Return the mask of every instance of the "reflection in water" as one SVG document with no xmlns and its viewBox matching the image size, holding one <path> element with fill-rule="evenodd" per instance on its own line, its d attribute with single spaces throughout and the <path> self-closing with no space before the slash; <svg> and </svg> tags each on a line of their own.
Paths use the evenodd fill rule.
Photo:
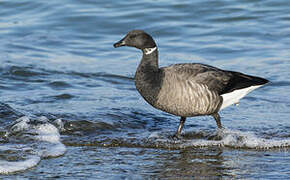
<svg viewBox="0 0 290 180">
<path fill-rule="evenodd" d="M 166 153 L 160 154 L 156 159 L 156 168 L 160 173 L 160 178 L 173 178 L 173 179 L 182 177 L 187 178 L 199 178 L 222 177 L 231 176 L 227 174 L 227 171 L 231 169 L 231 168 L 224 165 L 225 160 L 223 156 L 223 150 L 220 148 L 205 148 L 201 149 L 191 149 L 183 150 L 169 151 Z"/>
</svg>

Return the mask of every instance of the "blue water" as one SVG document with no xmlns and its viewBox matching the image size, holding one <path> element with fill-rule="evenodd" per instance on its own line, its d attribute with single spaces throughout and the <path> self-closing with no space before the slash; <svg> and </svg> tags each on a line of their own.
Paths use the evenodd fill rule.
<svg viewBox="0 0 290 180">
<path fill-rule="evenodd" d="M 22 178 L 34 179 L 38 178 L 83 179 L 148 179 L 152 178 L 185 179 L 199 178 L 212 179 L 290 179 L 290 120 L 290 70 L 290 1 L 286 0 L 245 1 L 212 0 L 180 1 L 173 2 L 166 0 L 152 1 L 148 0 L 130 1 L 72 1 L 68 0 L 32 1 L 5 0 L 0 2 L 0 139 L 0 177 L 9 179 Z M 222 124 L 227 128 L 222 132 L 217 132 L 215 121 L 210 117 L 197 117 L 188 119 L 184 128 L 183 139 L 176 141 L 168 138 L 175 132 L 179 122 L 178 118 L 153 108 L 144 101 L 135 89 L 133 78 L 142 53 L 136 49 L 125 47 L 114 49 L 112 45 L 132 29 L 142 29 L 153 36 L 158 45 L 161 66 L 185 62 L 197 62 L 267 78 L 271 83 L 251 93 L 241 101 L 239 107 L 231 106 L 221 112 Z M 220 133 L 221 140 L 211 140 L 216 133 Z"/>
</svg>

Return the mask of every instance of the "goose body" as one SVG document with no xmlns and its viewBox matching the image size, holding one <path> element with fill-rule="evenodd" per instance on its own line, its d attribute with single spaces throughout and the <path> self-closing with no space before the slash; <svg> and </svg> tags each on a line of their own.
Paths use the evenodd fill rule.
<svg viewBox="0 0 290 180">
<path fill-rule="evenodd" d="M 152 37 L 143 31 L 139 30 L 132 30 L 125 37 L 118 42 L 114 44 L 114 47 L 125 46 L 135 47 L 142 50 L 143 55 L 134 77 L 136 88 L 143 98 L 151 105 L 156 108 L 171 114 L 181 117 L 179 126 L 176 135 L 180 134 L 187 116 L 190 117 L 205 115 L 212 115 L 216 121 L 218 128 L 222 128 L 218 111 L 238 102 L 243 97 L 253 90 L 267 83 L 268 80 L 258 77 L 248 75 L 237 72 L 223 70 L 209 65 L 194 63 L 189 63 L 177 64 L 166 67 L 159 68 L 158 63 L 158 49 Z"/>
</svg>

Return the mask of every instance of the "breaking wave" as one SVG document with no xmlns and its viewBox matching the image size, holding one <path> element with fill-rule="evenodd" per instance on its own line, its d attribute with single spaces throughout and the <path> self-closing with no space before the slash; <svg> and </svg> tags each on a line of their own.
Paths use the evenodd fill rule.
<svg viewBox="0 0 290 180">
<path fill-rule="evenodd" d="M 185 134 L 183 139 L 178 140 L 170 139 L 170 138 L 163 136 L 157 132 L 150 134 L 149 138 L 151 143 L 155 144 L 157 146 L 167 148 L 174 148 L 181 149 L 179 148 L 202 147 L 207 147 L 216 146 L 234 148 L 260 149 L 282 148 L 286 148 L 290 147 L 290 139 L 268 139 L 257 136 L 251 132 L 243 132 L 238 130 L 220 129 L 213 137 L 212 132 L 201 132 L 193 134 Z M 200 137 L 197 139 L 191 139 L 195 137 Z"/>
<path fill-rule="evenodd" d="M 4 138 L 6 142 L 5 145 L 1 145 L 0 148 L 2 159 L 0 162 L 0 174 L 7 174 L 25 170 L 35 166 L 44 158 L 57 157 L 63 155 L 66 151 L 66 147 L 61 143 L 59 131 L 53 124 L 49 123 L 47 117 L 40 117 L 36 119 L 31 119 L 26 116 L 23 116 L 15 121 L 15 123 L 9 127 L 5 134 Z"/>
</svg>

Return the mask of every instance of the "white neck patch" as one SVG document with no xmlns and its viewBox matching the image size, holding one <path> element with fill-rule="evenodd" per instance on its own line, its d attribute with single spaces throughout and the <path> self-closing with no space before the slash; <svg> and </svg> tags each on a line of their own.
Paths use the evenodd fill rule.
<svg viewBox="0 0 290 180">
<path fill-rule="evenodd" d="M 145 48 L 144 51 L 145 54 L 148 55 L 154 52 L 157 48 L 156 46 L 152 48 Z"/>
</svg>

